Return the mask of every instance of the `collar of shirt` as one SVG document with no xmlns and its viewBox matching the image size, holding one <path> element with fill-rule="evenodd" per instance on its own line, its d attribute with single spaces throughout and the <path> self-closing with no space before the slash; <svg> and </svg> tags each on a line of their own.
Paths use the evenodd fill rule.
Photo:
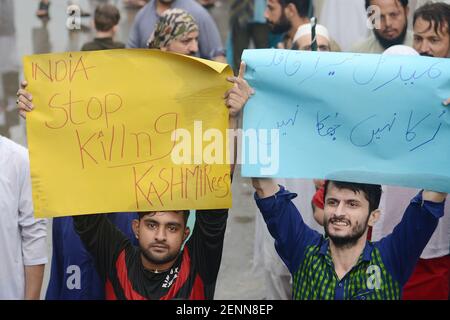
<svg viewBox="0 0 450 320">
<path fill-rule="evenodd" d="M 366 244 L 361 255 L 360 256 L 357 263 L 358 264 L 363 261 L 366 262 L 370 262 L 371 260 L 371 255 L 374 247 L 373 246 L 371 242 L 367 241 L 366 240 Z M 329 238 L 326 238 L 322 243 L 320 246 L 319 254 L 323 256 L 324 256 L 327 261 L 332 261 L 331 252 L 330 253 L 329 242 Z"/>
</svg>

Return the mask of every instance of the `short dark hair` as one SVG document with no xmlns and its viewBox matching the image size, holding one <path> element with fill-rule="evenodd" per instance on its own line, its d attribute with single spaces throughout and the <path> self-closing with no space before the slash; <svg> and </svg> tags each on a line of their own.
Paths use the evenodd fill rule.
<svg viewBox="0 0 450 320">
<path fill-rule="evenodd" d="M 415 24 L 417 19 L 420 18 L 428 22 L 429 22 L 429 28 L 431 28 L 433 22 L 434 24 L 434 31 L 438 34 L 440 30 L 447 26 L 447 33 L 450 34 L 450 5 L 442 2 L 432 3 L 429 2 L 417 9 L 414 14 L 413 21 L 413 25 Z"/>
<path fill-rule="evenodd" d="M 178 211 L 180 210 L 175 210 L 172 212 L 176 212 L 182 214 L 183 214 L 184 218 L 184 223 L 185 227 L 187 226 L 187 222 L 190 214 L 190 211 L 188 210 L 184 210 Z M 145 217 L 143 216 L 149 215 L 153 215 L 157 213 L 155 211 L 151 211 L 149 212 L 138 212 L 139 220 L 140 220 Z"/>
<path fill-rule="evenodd" d="M 110 30 L 119 23 L 120 19 L 120 13 L 118 9 L 114 5 L 108 4 L 101 4 L 96 7 L 94 15 L 94 21 L 96 30 L 105 32 Z"/>
<path fill-rule="evenodd" d="M 381 185 L 371 184 L 358 183 L 338 181 L 326 180 L 324 188 L 324 202 L 325 200 L 329 184 L 331 183 L 339 189 L 347 189 L 352 191 L 356 193 L 358 192 L 362 192 L 369 203 L 369 213 L 379 208 L 382 190 Z"/>
<path fill-rule="evenodd" d="M 300 17 L 307 17 L 309 13 L 311 4 L 311 0 L 279 0 L 279 1 L 283 8 L 292 3 L 293 4 L 294 4 Z"/>
<path fill-rule="evenodd" d="M 406 8 L 408 6 L 409 2 L 409 0 L 396 0 L 394 1 L 399 1 L 404 8 Z M 366 11 L 370 5 L 371 1 L 372 0 L 365 0 L 365 3 Z"/>
</svg>

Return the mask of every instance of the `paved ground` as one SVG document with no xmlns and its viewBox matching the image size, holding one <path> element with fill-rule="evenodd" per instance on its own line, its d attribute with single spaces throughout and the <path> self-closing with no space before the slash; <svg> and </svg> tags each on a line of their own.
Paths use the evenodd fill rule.
<svg viewBox="0 0 450 320">
<path fill-rule="evenodd" d="M 26 145 L 26 139 L 24 122 L 18 118 L 15 108 L 15 93 L 22 75 L 22 57 L 29 54 L 78 50 L 82 44 L 92 38 L 91 22 L 89 18 L 83 20 L 83 27 L 81 31 L 71 32 L 66 27 L 66 0 L 52 1 L 49 21 L 45 24 L 34 15 L 38 1 L 10 0 L 0 0 L 0 134 L 9 137 L 19 143 Z M 261 276 L 252 271 L 252 262 L 254 231 L 254 216 L 257 210 L 252 199 L 250 186 L 237 173 L 233 186 L 233 208 L 230 213 L 227 230 L 221 269 L 217 285 L 216 298 L 221 299 L 263 299 L 263 282 Z M 137 10 L 124 9 L 121 1 L 110 1 L 120 7 L 122 17 L 118 36 L 118 40 L 125 42 Z M 222 0 L 211 12 L 218 24 L 223 39 L 225 40 L 227 31 L 228 1 Z M 96 3 L 105 1 L 86 1 L 80 1 L 82 7 L 92 11 Z M 43 295 L 48 281 L 49 267 L 47 267 L 44 282 Z M 49 256 L 51 256 L 51 223 L 49 229 Z"/>
</svg>

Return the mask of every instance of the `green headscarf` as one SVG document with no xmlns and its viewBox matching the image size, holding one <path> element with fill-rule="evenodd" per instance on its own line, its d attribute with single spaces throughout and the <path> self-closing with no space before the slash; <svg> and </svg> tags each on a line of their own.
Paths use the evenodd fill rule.
<svg viewBox="0 0 450 320">
<path fill-rule="evenodd" d="M 194 18 L 190 14 L 183 10 L 179 9 L 170 9 L 165 11 L 156 25 L 155 29 L 149 39 L 148 44 L 148 48 L 154 48 L 159 49 L 168 45 L 171 41 L 181 39 L 186 35 L 199 30 Z"/>
</svg>

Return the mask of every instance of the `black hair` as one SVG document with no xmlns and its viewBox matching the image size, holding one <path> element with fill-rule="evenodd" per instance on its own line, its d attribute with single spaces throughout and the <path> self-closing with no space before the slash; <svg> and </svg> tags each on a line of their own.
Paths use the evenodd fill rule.
<svg viewBox="0 0 450 320">
<path fill-rule="evenodd" d="M 311 0 L 279 0 L 279 1 L 282 6 L 282 7 L 286 7 L 289 4 L 294 4 L 300 17 L 308 17 L 309 12 L 311 4 Z"/>
<path fill-rule="evenodd" d="M 190 214 L 190 211 L 188 210 L 173 210 L 175 211 L 171 211 L 170 212 L 174 212 L 178 213 L 183 214 L 185 227 L 187 226 L 187 222 Z M 152 216 L 157 213 L 156 211 L 151 211 L 149 212 L 138 212 L 139 220 L 140 220 L 145 216 L 151 214 Z M 163 211 L 158 211 L 158 212 L 162 212 Z"/>
<path fill-rule="evenodd" d="M 417 9 L 414 14 L 413 21 L 413 26 L 418 18 L 420 18 L 430 23 L 430 29 L 434 22 L 434 31 L 438 34 L 440 30 L 447 26 L 447 33 L 450 34 L 450 5 L 442 2 L 432 3 L 429 2 Z"/>
<path fill-rule="evenodd" d="M 105 32 L 109 31 L 120 22 L 120 13 L 118 9 L 114 5 L 108 4 L 101 4 L 96 7 L 94 15 L 94 21 L 96 30 L 99 31 Z"/>
<path fill-rule="evenodd" d="M 371 184 L 358 183 L 337 181 L 330 180 L 326 180 L 324 188 L 324 200 L 325 200 L 329 184 L 331 183 L 339 189 L 347 189 L 352 191 L 356 193 L 361 192 L 363 193 L 366 199 L 369 203 L 369 213 L 379 208 L 382 190 L 381 185 Z"/>
<path fill-rule="evenodd" d="M 408 6 L 409 2 L 409 0 L 396 0 L 394 1 L 399 1 L 404 8 L 406 8 Z M 370 5 L 371 1 L 372 0 L 365 0 L 365 3 L 366 11 Z"/>
</svg>

